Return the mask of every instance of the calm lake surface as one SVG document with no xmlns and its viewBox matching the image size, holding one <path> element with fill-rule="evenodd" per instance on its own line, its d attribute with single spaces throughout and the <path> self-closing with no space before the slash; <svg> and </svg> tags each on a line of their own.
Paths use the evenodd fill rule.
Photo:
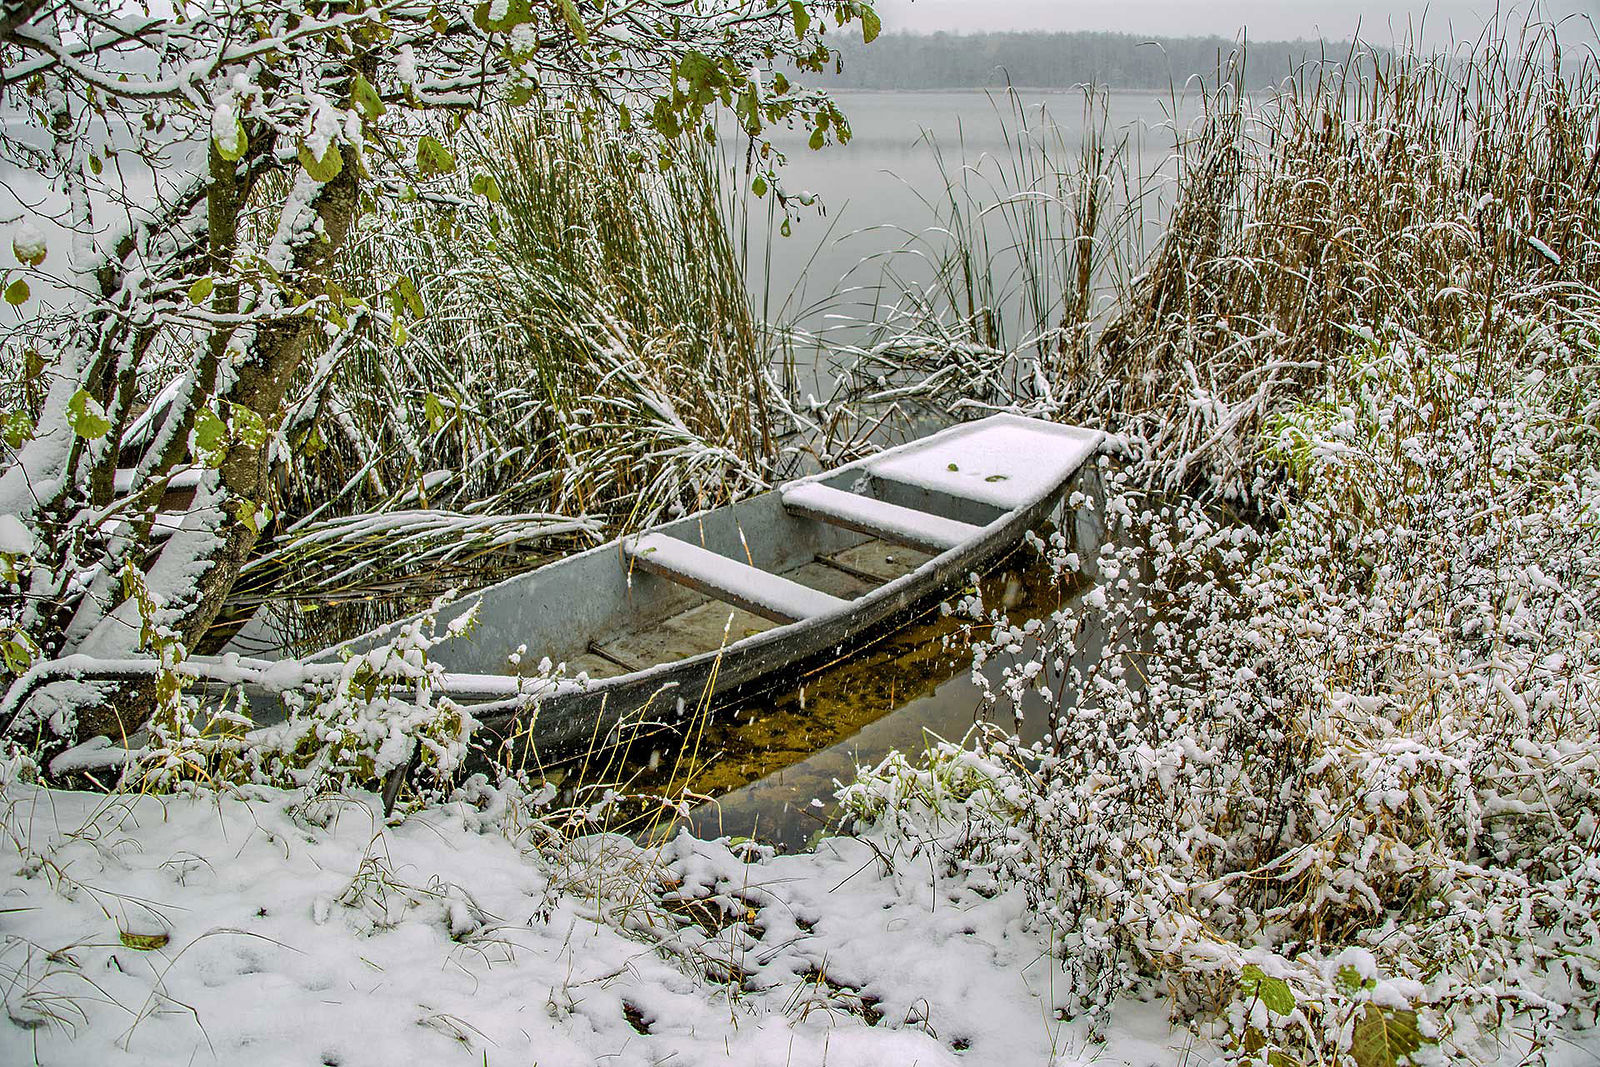
<svg viewBox="0 0 1600 1067">
<path fill-rule="evenodd" d="M 1087 111 L 1084 91 L 1069 90 L 1019 90 L 1014 98 L 998 91 L 838 92 L 834 95 L 852 124 L 851 143 L 811 152 L 800 137 L 786 134 L 775 141 L 789 159 L 781 174 L 786 192 L 816 194 L 817 207 L 793 206 L 792 237 L 781 237 L 778 219 L 756 215 L 773 207 L 772 199 L 745 198 L 752 214 L 742 229 L 748 256 L 748 277 L 757 313 L 773 323 L 793 323 L 816 332 L 881 318 L 880 309 L 895 302 L 898 282 L 880 296 L 875 290 L 888 270 L 901 284 L 925 284 L 950 240 L 941 227 L 950 214 L 946 177 L 965 178 L 966 207 L 983 208 L 1015 192 L 1014 170 L 1020 145 L 1047 149 L 1053 161 L 1075 163 L 1088 131 L 1101 125 L 1101 115 Z M 1126 91 L 1100 95 L 1108 141 L 1127 140 L 1129 179 L 1147 182 L 1145 239 L 1158 235 L 1166 206 L 1163 194 L 1173 173 L 1174 131 L 1186 129 L 1200 113 L 1195 98 L 1162 99 L 1154 91 Z M 984 222 L 993 250 L 1009 241 L 1002 214 L 990 211 Z M 735 167 L 729 184 L 743 188 L 743 143 L 724 141 L 724 151 Z"/>
</svg>

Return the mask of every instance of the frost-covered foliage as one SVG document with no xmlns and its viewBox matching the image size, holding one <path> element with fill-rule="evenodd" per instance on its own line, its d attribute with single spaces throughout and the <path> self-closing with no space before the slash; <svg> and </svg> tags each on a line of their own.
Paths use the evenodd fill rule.
<svg viewBox="0 0 1600 1067">
<path fill-rule="evenodd" d="M 294 515 L 428 506 L 496 513 L 541 510 L 646 526 L 666 512 L 704 507 L 761 485 L 773 445 L 762 406 L 766 358 L 728 229 L 714 155 L 704 143 L 671 145 L 664 170 L 639 168 L 637 138 L 550 106 L 480 122 L 453 140 L 485 194 L 459 206 L 443 226 L 427 204 L 406 209 L 407 224 L 365 232 L 348 258 L 340 282 L 355 292 L 393 274 L 413 279 L 428 316 L 411 324 L 403 347 L 376 329 L 360 336 L 302 418 L 319 420 L 312 447 L 292 459 L 287 494 Z M 297 557 L 315 546 L 296 529 L 277 555 Z M 449 538 L 454 550 L 481 547 L 484 537 Z"/>
<path fill-rule="evenodd" d="M 1126 430 L 1130 449 L 1092 505 L 1110 535 L 1097 551 L 1041 544 L 1055 566 L 1096 583 L 1071 609 L 1029 624 L 968 604 L 991 629 L 977 656 L 990 665 L 993 703 L 1031 717 L 1032 745 L 1003 732 L 937 751 L 924 766 L 895 757 L 843 791 L 847 811 L 909 849 L 929 850 L 969 884 L 1028 893 L 1036 922 L 1051 929 L 1077 1007 L 1097 1016 L 1127 992 L 1165 991 L 1180 1014 L 1217 1024 L 1238 1062 L 1381 1064 L 1491 1060 L 1512 1036 L 1552 1051 L 1600 1010 L 1600 453 L 1600 217 L 1596 167 L 1600 87 L 1592 61 L 1564 64 L 1551 29 L 1534 26 L 1517 38 L 1494 32 L 1471 54 L 1436 61 L 1402 54 L 1378 63 L 1372 81 L 1326 75 L 1253 108 L 1225 87 L 1186 144 L 1171 227 L 1114 318 L 1091 344 L 1017 351 L 989 366 L 1015 370 L 1001 404 Z"/>
<path fill-rule="evenodd" d="M 1129 989 L 1164 988 L 1185 1013 L 1221 1012 L 1240 1057 L 1282 1055 L 1280 1062 L 1386 1063 L 1375 1042 L 1420 1060 L 1482 1057 L 1512 1025 L 1549 1042 L 1563 1025 L 1595 1025 L 1600 996 L 1600 528 L 1600 331 L 1521 321 L 1516 359 L 1493 365 L 1472 350 L 1435 352 L 1399 329 L 1355 342 L 1320 395 L 1282 413 L 1257 462 L 1279 505 L 1269 522 L 1251 526 L 1195 503 L 1144 493 L 1133 469 L 1111 471 L 1101 510 L 1112 537 L 1094 559 L 1054 553 L 1058 568 L 1082 567 L 1099 585 L 1079 604 L 1026 633 L 996 612 L 985 654 L 1014 664 L 991 698 L 1016 709 L 1029 689 L 1046 697 L 1049 736 L 1038 746 L 992 737 L 975 752 L 943 750 L 924 768 L 893 758 L 844 792 L 848 811 L 938 843 L 948 863 L 995 886 L 1025 886 L 1041 921 L 1058 930 L 1062 963 L 1084 1007 L 1098 1010 Z"/>
<path fill-rule="evenodd" d="M 357 338 L 375 331 L 399 346 L 428 309 L 411 277 L 392 273 L 349 287 L 337 269 L 355 237 L 418 221 L 449 229 L 452 213 L 496 192 L 441 136 L 493 105 L 547 104 L 634 130 L 637 168 L 656 164 L 663 143 L 703 128 L 719 108 L 729 110 L 769 171 L 782 159 L 769 145 L 774 124 L 811 129 L 813 146 L 849 139 L 849 125 L 825 94 L 790 83 L 788 71 L 820 72 L 835 56 L 823 37 L 823 14 L 874 38 L 880 22 L 868 2 L 766 5 L 752 0 L 498 3 L 204 3 L 140 12 L 114 0 L 57 5 L 21 0 L 0 16 L 0 159 L 28 182 L 18 197 L 31 215 L 9 241 L 18 265 L 0 272 L 0 287 L 17 320 L 0 326 L 0 512 L 6 515 L 5 677 L 76 653 L 114 659 L 145 656 L 139 607 L 120 587 L 126 564 L 143 571 L 159 625 L 192 650 L 204 639 L 262 532 L 279 511 L 279 479 L 291 455 L 309 448 L 320 394 Z M 92 702 L 90 731 L 114 726 L 113 699 Z M 171 514 L 165 499 L 181 480 L 193 499 Z M 396 204 L 430 207 L 425 221 Z"/>
<path fill-rule="evenodd" d="M 181 646 L 170 640 L 163 644 L 163 662 L 141 679 L 154 688 L 154 712 L 144 729 L 113 743 L 101 737 L 53 754 L 46 767 L 57 781 L 80 775 L 103 787 L 144 792 L 236 791 L 249 785 L 305 790 L 308 795 L 342 794 L 381 784 L 392 787 L 384 801 L 392 805 L 404 784 L 407 808 L 443 798 L 464 777 L 477 719 L 443 692 L 444 668 L 429 655 L 436 645 L 471 632 L 476 613 L 468 611 L 439 632 L 432 611 L 401 625 L 386 642 L 328 663 L 238 661 L 235 656 L 204 664 L 198 672 L 181 658 Z M 247 682 L 281 704 L 261 727 L 241 687 Z M 530 702 L 552 677 L 546 670 L 525 680 Z M 84 657 L 71 663 L 82 666 L 95 662 Z"/>
</svg>

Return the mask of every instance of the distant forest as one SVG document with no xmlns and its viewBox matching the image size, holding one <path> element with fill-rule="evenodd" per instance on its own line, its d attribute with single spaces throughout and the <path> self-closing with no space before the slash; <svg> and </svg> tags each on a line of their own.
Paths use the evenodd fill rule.
<svg viewBox="0 0 1600 1067">
<path fill-rule="evenodd" d="M 844 72 L 825 79 L 829 87 L 896 90 L 1005 87 L 1068 87 L 1091 83 L 1117 89 L 1154 89 L 1198 75 L 1213 84 L 1219 65 L 1235 50 L 1236 41 L 1220 37 L 1161 38 L 1101 32 L 1028 33 L 1007 32 L 975 34 L 885 34 L 868 47 L 856 39 L 840 47 L 844 57 Z M 1253 89 L 1277 84 L 1310 63 L 1343 61 L 1349 54 L 1349 44 L 1304 41 L 1249 41 L 1245 85 Z"/>
</svg>

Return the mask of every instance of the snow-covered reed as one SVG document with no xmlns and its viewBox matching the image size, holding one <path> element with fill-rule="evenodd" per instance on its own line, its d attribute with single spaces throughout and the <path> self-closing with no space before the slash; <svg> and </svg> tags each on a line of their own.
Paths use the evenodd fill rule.
<svg viewBox="0 0 1600 1067">
<path fill-rule="evenodd" d="M 1372 83 L 1293 86 L 1267 109 L 1256 144 L 1243 145 L 1243 113 L 1230 106 L 1209 116 L 1167 239 L 1123 314 L 1102 336 L 1093 364 L 1108 386 L 1060 408 L 1101 411 L 1135 436 L 1095 506 L 1114 537 L 1093 559 L 1045 545 L 1057 568 L 1096 580 L 1080 608 L 1031 623 L 977 610 L 990 632 L 978 655 L 1005 666 L 991 699 L 1022 714 L 1046 715 L 1045 742 L 1029 747 L 1002 732 L 936 751 L 925 765 L 894 757 L 843 791 L 849 812 L 994 891 L 1021 887 L 1054 940 L 1080 1009 L 1095 1015 L 1127 992 L 1166 992 L 1178 1013 L 1220 1025 L 1238 1062 L 1380 1064 L 1491 1061 L 1514 1035 L 1537 1050 L 1561 1044 L 1564 1026 L 1594 1026 L 1600 1005 L 1600 432 L 1600 88 L 1591 62 L 1562 73 L 1553 40 L 1531 33 L 1450 62 L 1397 57 L 1378 64 Z"/>
<path fill-rule="evenodd" d="M 473 557 L 491 575 L 509 544 L 599 528 L 644 525 L 663 516 L 710 505 L 762 485 L 773 449 L 763 404 L 765 364 L 707 149 L 681 145 L 669 151 L 667 168 L 636 156 L 628 139 L 553 108 L 528 117 L 485 120 L 454 138 L 475 195 L 447 205 L 398 203 L 354 248 L 345 284 L 356 296 L 390 305 L 406 336 L 399 345 L 386 329 L 363 335 L 341 359 L 320 361 L 295 419 L 303 445 L 285 458 L 282 511 L 295 520 L 254 564 L 246 592 L 269 588 L 274 596 L 335 593 L 377 562 L 393 575 L 472 581 L 461 569 Z M 419 509 L 461 513 L 457 522 L 410 528 L 410 556 L 372 538 L 333 536 L 372 525 L 365 515 Z M 586 526 L 540 526 L 528 513 L 593 518 Z M 364 293 L 370 278 L 406 278 L 394 293 Z"/>
</svg>

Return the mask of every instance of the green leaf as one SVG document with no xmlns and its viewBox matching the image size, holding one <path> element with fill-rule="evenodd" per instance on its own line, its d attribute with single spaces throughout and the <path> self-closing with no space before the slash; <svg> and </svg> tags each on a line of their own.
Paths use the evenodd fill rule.
<svg viewBox="0 0 1600 1067">
<path fill-rule="evenodd" d="M 431 432 L 438 432 L 445 424 L 447 420 L 447 412 L 437 395 L 430 392 L 425 398 L 424 407 L 424 413 Z"/>
<path fill-rule="evenodd" d="M 0 438 L 14 451 L 34 436 L 34 426 L 27 412 L 19 409 L 5 414 L 0 420 Z"/>
<path fill-rule="evenodd" d="M 229 161 L 236 161 L 243 157 L 248 148 L 248 139 L 241 121 L 236 118 L 235 125 L 235 134 L 231 144 L 225 144 L 220 140 L 212 138 L 218 154 L 222 159 Z"/>
<path fill-rule="evenodd" d="M 269 435 L 264 421 L 260 415 L 252 409 L 238 405 L 231 406 L 230 427 L 235 438 L 247 446 L 258 447 L 266 442 Z"/>
<path fill-rule="evenodd" d="M 6 667 L 14 674 L 22 674 L 34 663 L 34 656 L 32 648 L 21 640 L 13 639 L 5 642 L 0 647 L 0 656 L 3 660 Z M 13 576 L 15 572 L 14 565 L 12 565 Z"/>
<path fill-rule="evenodd" d="M 119 930 L 119 937 L 122 944 L 127 948 L 141 951 L 151 951 L 159 949 L 167 945 L 169 941 L 169 935 L 163 932 L 150 934 L 141 934 L 123 930 Z"/>
<path fill-rule="evenodd" d="M 236 503 L 234 510 L 237 520 L 254 534 L 259 536 L 263 524 L 270 516 L 270 511 L 265 508 L 259 508 L 253 501 L 241 499 Z"/>
<path fill-rule="evenodd" d="M 357 74 L 353 80 L 351 95 L 352 103 L 370 120 L 375 120 L 386 113 L 387 108 L 377 90 L 362 75 Z"/>
<path fill-rule="evenodd" d="M 27 301 L 31 292 L 25 280 L 17 279 L 5 288 L 4 295 L 5 301 L 14 306 L 19 306 Z"/>
<path fill-rule="evenodd" d="M 825 131 L 820 126 L 812 131 L 809 141 L 809 147 L 813 150 L 819 150 L 823 148 L 826 142 Z"/>
<path fill-rule="evenodd" d="M 406 307 L 410 310 L 413 316 L 419 319 L 425 317 L 426 309 L 420 294 L 409 276 L 402 275 L 397 282 L 397 290 Z"/>
<path fill-rule="evenodd" d="M 504 7 L 503 16 L 498 19 L 492 18 L 493 4 L 487 2 L 478 4 L 473 11 L 473 23 L 486 32 L 507 32 L 522 24 L 531 20 L 531 11 L 527 0 L 508 0 Z"/>
<path fill-rule="evenodd" d="M 872 43 L 881 33 L 881 20 L 871 5 L 863 3 L 859 5 L 862 24 L 863 41 L 867 44 Z"/>
<path fill-rule="evenodd" d="M 341 152 L 336 144 L 329 143 L 321 159 L 314 156 L 309 145 L 302 140 L 299 147 L 298 158 L 306 172 L 313 180 L 324 183 L 334 180 L 341 173 L 343 164 Z"/>
<path fill-rule="evenodd" d="M 780 227 L 780 235 L 786 238 L 791 236 L 792 230 L 790 222 L 788 218 L 785 218 Z"/>
<path fill-rule="evenodd" d="M 1270 1012 L 1284 1016 L 1291 1014 L 1295 1010 L 1296 1001 L 1291 988 L 1284 979 L 1276 977 L 1268 977 L 1260 985 L 1261 1000 Z"/>
<path fill-rule="evenodd" d="M 1340 990 L 1348 995 L 1356 992 L 1364 987 L 1366 983 L 1361 974 L 1354 966 L 1347 964 L 1340 967 L 1336 974 L 1336 984 Z"/>
<path fill-rule="evenodd" d="M 803 39 L 809 28 L 811 20 L 802 0 L 790 0 L 790 7 L 796 39 Z"/>
<path fill-rule="evenodd" d="M 188 291 L 188 296 L 191 302 L 197 305 L 204 303 L 214 290 L 214 280 L 209 276 L 205 276 L 196 280 L 190 287 Z"/>
<path fill-rule="evenodd" d="M 587 46 L 589 42 L 588 32 L 573 0 L 559 0 L 559 5 L 563 16 L 570 30 L 580 45 Z"/>
<path fill-rule="evenodd" d="M 79 389 L 68 402 L 68 424 L 77 435 L 87 440 L 95 440 L 109 432 L 111 425 L 100 405 L 86 389 Z"/>
<path fill-rule="evenodd" d="M 1351 1053 L 1358 1067 L 1396 1067 L 1410 1061 L 1411 1055 L 1421 1049 L 1422 1042 L 1415 1011 L 1386 1009 L 1370 1002 L 1365 1005 L 1364 1015 L 1356 1022 L 1352 1035 Z"/>
<path fill-rule="evenodd" d="M 482 196 L 492 203 L 500 203 L 502 194 L 497 181 L 493 175 L 480 173 L 473 176 L 471 183 L 472 192 L 476 195 Z"/>
<path fill-rule="evenodd" d="M 752 184 L 752 191 L 757 198 L 764 197 L 767 191 L 768 184 L 765 178 L 761 175 L 757 175 Z"/>
<path fill-rule="evenodd" d="M 193 432 L 195 452 L 211 466 L 219 466 L 222 456 L 221 446 L 226 430 L 226 425 L 209 406 L 202 406 L 196 414 Z"/>
<path fill-rule="evenodd" d="M 20 233 L 13 237 L 12 247 L 14 256 L 23 266 L 38 266 L 43 263 L 47 255 L 47 247 L 43 240 L 35 234 Z"/>
<path fill-rule="evenodd" d="M 456 162 L 454 156 L 440 141 L 430 135 L 424 135 L 419 139 L 416 151 L 416 161 L 419 173 L 424 177 L 447 174 L 456 171 Z"/>
</svg>

